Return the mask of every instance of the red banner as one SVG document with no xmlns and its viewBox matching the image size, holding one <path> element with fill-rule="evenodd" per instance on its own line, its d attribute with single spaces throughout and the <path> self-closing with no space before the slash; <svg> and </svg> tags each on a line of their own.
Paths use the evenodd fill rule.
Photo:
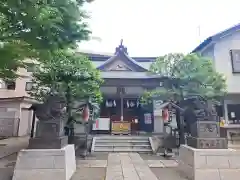
<svg viewBox="0 0 240 180">
<path fill-rule="evenodd" d="M 90 114 L 88 106 L 84 107 L 82 115 L 83 120 L 86 122 L 88 122 L 89 118 L 89 114 Z"/>
</svg>

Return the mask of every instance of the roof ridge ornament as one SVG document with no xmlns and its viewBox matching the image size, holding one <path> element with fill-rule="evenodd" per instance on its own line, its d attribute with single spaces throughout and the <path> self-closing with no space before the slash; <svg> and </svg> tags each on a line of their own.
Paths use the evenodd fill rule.
<svg viewBox="0 0 240 180">
<path fill-rule="evenodd" d="M 120 52 L 124 52 L 124 53 L 128 54 L 127 49 L 123 44 L 123 39 L 120 40 L 120 44 L 117 48 L 116 46 L 115 55 Z"/>
</svg>

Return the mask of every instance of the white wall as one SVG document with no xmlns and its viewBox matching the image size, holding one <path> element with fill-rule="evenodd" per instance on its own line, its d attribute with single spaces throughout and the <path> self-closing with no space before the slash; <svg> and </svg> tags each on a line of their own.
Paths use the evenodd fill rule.
<svg viewBox="0 0 240 180">
<path fill-rule="evenodd" d="M 214 62 L 215 59 L 214 54 L 214 45 L 212 45 L 210 46 L 205 49 L 204 50 L 201 55 L 207 57 L 211 58 Z"/>
<path fill-rule="evenodd" d="M 224 114 L 225 112 L 224 117 L 227 122 L 228 120 L 228 110 L 227 105 L 230 104 L 240 104 L 240 91 L 239 94 L 229 94 L 225 97 L 224 102 Z"/>
<path fill-rule="evenodd" d="M 232 66 L 230 56 L 230 50 L 235 49 L 240 49 L 240 31 L 237 32 L 231 35 L 223 37 L 220 41 L 216 42 L 215 46 L 214 47 L 214 52 L 215 66 L 217 71 L 224 74 L 227 79 L 227 87 L 228 93 L 240 93 L 240 74 L 233 74 L 232 71 Z"/>
</svg>

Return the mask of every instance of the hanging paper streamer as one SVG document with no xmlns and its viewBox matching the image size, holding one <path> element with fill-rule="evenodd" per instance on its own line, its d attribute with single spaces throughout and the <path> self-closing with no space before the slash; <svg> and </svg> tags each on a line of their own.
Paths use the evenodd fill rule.
<svg viewBox="0 0 240 180">
<path fill-rule="evenodd" d="M 115 100 L 111 101 L 113 100 L 106 100 L 106 104 L 105 102 L 106 107 L 116 107 L 116 101 Z"/>
<path fill-rule="evenodd" d="M 130 101 L 130 107 L 134 107 L 135 105 L 136 104 L 132 101 Z"/>
<path fill-rule="evenodd" d="M 152 124 L 152 117 L 151 113 L 145 113 L 144 116 L 144 120 L 145 124 Z"/>
</svg>

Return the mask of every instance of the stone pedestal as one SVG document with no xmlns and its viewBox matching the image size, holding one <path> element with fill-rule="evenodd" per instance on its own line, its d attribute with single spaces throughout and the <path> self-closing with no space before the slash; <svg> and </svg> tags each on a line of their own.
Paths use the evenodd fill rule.
<svg viewBox="0 0 240 180">
<path fill-rule="evenodd" d="M 13 176 L 13 180 L 70 180 L 73 174 L 76 170 L 76 166 L 75 153 L 74 145 L 68 145 L 60 149 L 27 149 L 20 151 L 17 160 Z"/>
<path fill-rule="evenodd" d="M 179 160 L 178 158 L 179 165 L 178 169 L 181 175 L 191 180 L 204 180 L 208 179 L 215 180 L 239 180 L 240 176 L 240 151 L 235 150 L 231 149 L 196 149 L 187 145 L 181 145 L 179 152 Z"/>
<path fill-rule="evenodd" d="M 192 147 L 194 148 L 203 149 L 227 149 L 228 147 L 228 142 L 226 138 L 218 138 L 220 137 L 212 138 L 205 138 L 193 137 L 189 136 L 191 137 L 187 137 L 187 144 Z"/>
<path fill-rule="evenodd" d="M 190 126 L 191 136 L 189 137 L 187 137 L 187 145 L 188 145 L 194 148 L 203 149 L 227 149 L 228 147 L 228 142 L 226 138 L 224 138 L 220 137 L 220 135 L 219 126 L 217 121 L 198 121 L 193 124 Z"/>
<path fill-rule="evenodd" d="M 65 135 L 64 137 L 64 123 L 63 121 L 59 119 L 59 120 L 39 121 L 37 123 L 36 132 L 35 137 L 30 139 L 29 142 L 29 149 L 60 149 L 68 144 L 68 139 Z"/>
<path fill-rule="evenodd" d="M 29 140 L 29 144 L 28 149 L 60 149 L 68 144 L 68 137 L 66 136 L 61 136 L 63 137 L 58 137 L 52 138 L 54 137 L 44 138 L 39 137 L 31 138 Z"/>
</svg>

